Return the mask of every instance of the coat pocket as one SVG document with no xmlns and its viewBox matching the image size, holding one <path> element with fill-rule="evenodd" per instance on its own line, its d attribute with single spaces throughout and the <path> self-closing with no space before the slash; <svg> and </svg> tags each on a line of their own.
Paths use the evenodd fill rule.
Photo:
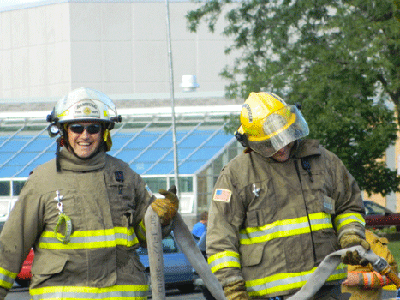
<svg viewBox="0 0 400 300">
<path fill-rule="evenodd" d="M 69 257 L 66 255 L 61 256 L 57 255 L 36 255 L 34 259 L 34 260 L 31 271 L 33 275 L 47 275 L 52 276 L 50 275 L 61 273 L 63 270 Z"/>
<path fill-rule="evenodd" d="M 245 245 L 241 245 L 241 250 L 240 248 L 241 254 L 241 262 L 243 267 L 248 267 L 260 265 L 263 255 L 265 243 L 261 243 L 259 244 Z"/>
</svg>

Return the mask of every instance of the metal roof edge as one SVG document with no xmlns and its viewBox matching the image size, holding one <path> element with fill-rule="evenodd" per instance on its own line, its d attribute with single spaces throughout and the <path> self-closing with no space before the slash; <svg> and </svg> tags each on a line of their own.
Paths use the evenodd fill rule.
<svg viewBox="0 0 400 300">
<path fill-rule="evenodd" d="M 225 115 L 234 113 L 235 114 L 240 114 L 241 109 L 241 105 L 211 105 L 207 106 L 177 106 L 174 108 L 175 114 L 188 116 L 205 115 Z M 118 110 L 118 114 L 129 117 L 130 116 L 135 116 L 150 117 L 155 115 L 160 116 L 166 116 L 171 115 L 171 107 L 148 107 L 144 108 L 136 108 L 122 109 Z M 44 122 L 48 114 L 50 114 L 50 111 L 5 111 L 0 113 L 0 120 L 37 119 L 43 119 Z"/>
</svg>

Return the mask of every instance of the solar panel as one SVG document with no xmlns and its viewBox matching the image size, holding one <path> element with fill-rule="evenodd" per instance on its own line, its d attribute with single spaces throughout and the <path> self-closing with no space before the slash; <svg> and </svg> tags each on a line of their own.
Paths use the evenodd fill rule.
<svg viewBox="0 0 400 300">
<path fill-rule="evenodd" d="M 172 134 L 170 127 L 157 129 L 149 128 L 139 132 L 134 130 L 115 133 L 112 137 L 113 146 L 109 154 L 130 163 L 131 168 L 138 173 L 147 175 L 154 174 L 170 174 L 174 173 Z M 4 177 L 23 176 L 28 176 L 30 171 L 37 166 L 55 157 L 56 145 L 55 140 L 43 134 L 33 135 L 22 135 L 11 133 L 13 134 L 0 136 L 0 176 Z M 201 128 L 200 124 L 190 129 L 176 130 L 179 172 L 183 174 L 193 174 L 227 144 L 234 137 L 225 134 L 221 128 Z"/>
</svg>

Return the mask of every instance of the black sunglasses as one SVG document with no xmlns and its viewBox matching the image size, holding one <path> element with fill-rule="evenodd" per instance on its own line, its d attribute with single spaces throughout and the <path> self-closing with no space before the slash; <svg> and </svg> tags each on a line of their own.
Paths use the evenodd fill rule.
<svg viewBox="0 0 400 300">
<path fill-rule="evenodd" d="M 86 129 L 87 133 L 90 134 L 95 134 L 99 133 L 101 129 L 101 125 L 99 124 L 92 124 L 84 126 L 85 125 L 77 124 L 73 124 L 69 126 L 69 129 L 73 132 L 77 134 L 82 134 L 85 129 Z"/>
</svg>

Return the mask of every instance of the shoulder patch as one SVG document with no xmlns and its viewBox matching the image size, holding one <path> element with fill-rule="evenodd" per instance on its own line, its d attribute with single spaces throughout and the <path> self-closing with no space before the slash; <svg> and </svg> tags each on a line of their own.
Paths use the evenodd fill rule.
<svg viewBox="0 0 400 300">
<path fill-rule="evenodd" d="M 226 202 L 230 202 L 231 195 L 231 191 L 227 189 L 216 189 L 216 190 L 213 197 L 213 201 L 219 201 Z"/>
</svg>

